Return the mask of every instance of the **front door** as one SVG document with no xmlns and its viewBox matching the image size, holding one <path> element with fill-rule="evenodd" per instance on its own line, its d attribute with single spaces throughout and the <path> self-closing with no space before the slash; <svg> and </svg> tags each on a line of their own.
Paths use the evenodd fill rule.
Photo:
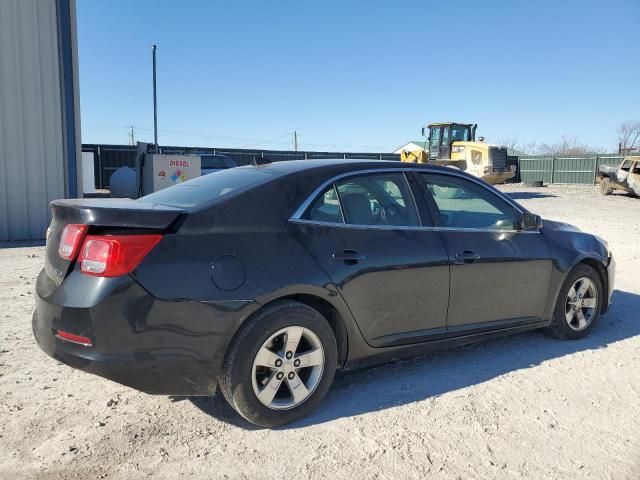
<svg viewBox="0 0 640 480">
<path fill-rule="evenodd" d="M 292 221 L 292 229 L 329 276 L 346 302 L 367 342 L 373 346 L 388 346 L 420 342 L 435 334 L 444 334 L 446 330 L 446 315 L 449 296 L 449 273 L 448 256 L 439 234 L 423 227 L 405 174 L 399 171 L 356 175 L 334 183 L 316 198 L 301 219 Z"/>
<path fill-rule="evenodd" d="M 626 181 L 630 171 L 632 167 L 632 163 L 631 160 L 625 160 L 617 171 L 616 176 L 617 181 L 622 184 L 625 184 Z"/>
<path fill-rule="evenodd" d="M 521 231 L 519 217 L 514 207 L 488 188 L 475 182 L 453 174 L 417 174 L 421 189 L 431 207 L 436 225 L 440 231 L 447 249 L 451 266 L 450 298 L 447 323 L 450 332 L 496 328 L 536 321 L 543 317 L 549 293 L 550 278 L 552 267 L 550 249 L 540 231 Z"/>
</svg>

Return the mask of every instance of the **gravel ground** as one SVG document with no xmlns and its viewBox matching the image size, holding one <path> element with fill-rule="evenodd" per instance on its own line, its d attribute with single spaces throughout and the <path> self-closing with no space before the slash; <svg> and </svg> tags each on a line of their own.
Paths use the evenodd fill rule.
<svg viewBox="0 0 640 480">
<path fill-rule="evenodd" d="M 220 399 L 190 399 L 149 396 L 60 364 L 43 354 L 35 344 L 30 331 L 35 276 L 43 264 L 43 247 L 13 244 L 0 249 L 0 478 L 102 478 L 117 479 L 189 477 L 200 478 L 427 478 L 504 478 L 639 479 L 640 471 L 640 200 L 621 195 L 599 197 L 592 187 L 550 187 L 533 190 L 515 185 L 500 187 L 530 209 L 550 219 L 566 221 L 608 239 L 618 262 L 615 303 L 588 338 L 573 342 L 558 341 L 534 332 L 339 376 L 321 408 L 304 421 L 278 430 L 258 430 L 238 419 Z"/>
</svg>

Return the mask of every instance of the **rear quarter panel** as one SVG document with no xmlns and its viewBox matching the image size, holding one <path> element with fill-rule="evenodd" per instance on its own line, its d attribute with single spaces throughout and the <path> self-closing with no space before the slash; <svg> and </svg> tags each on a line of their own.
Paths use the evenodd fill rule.
<svg viewBox="0 0 640 480">
<path fill-rule="evenodd" d="M 279 298 L 302 294 L 314 295 L 330 303 L 342 316 L 349 331 L 353 331 L 354 322 L 348 308 L 327 275 L 310 253 L 291 233 L 288 220 L 293 213 L 326 177 L 335 174 L 329 170 L 323 177 L 315 178 L 307 172 L 301 177 L 292 176 L 251 190 L 229 201 L 189 213 L 175 234 L 166 235 L 132 275 L 153 296 L 162 300 L 215 303 L 240 303 L 244 306 L 235 313 L 239 325 L 250 315 L 262 306 Z M 230 283 L 224 281 L 227 274 L 234 277 Z M 228 272 L 224 270 L 229 263 L 234 267 Z"/>
</svg>

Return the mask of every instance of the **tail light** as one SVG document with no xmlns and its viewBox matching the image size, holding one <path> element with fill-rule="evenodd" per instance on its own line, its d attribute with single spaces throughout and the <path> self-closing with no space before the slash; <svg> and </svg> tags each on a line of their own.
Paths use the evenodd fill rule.
<svg viewBox="0 0 640 480">
<path fill-rule="evenodd" d="M 162 235 L 153 234 L 149 235 L 108 235 L 102 236 L 90 235 L 86 236 L 79 258 L 81 271 L 86 274 L 107 277 L 113 277 L 127 274 L 136 268 L 143 259 L 158 243 L 162 239 Z"/>
<path fill-rule="evenodd" d="M 60 257 L 67 260 L 75 260 L 83 240 L 86 234 L 88 226 L 79 224 L 67 224 L 64 228 L 62 233 L 58 251 Z"/>
<path fill-rule="evenodd" d="M 59 330 L 55 330 L 55 336 L 60 339 L 73 343 L 85 346 L 92 346 L 92 341 L 87 337 L 82 336 Z"/>
</svg>

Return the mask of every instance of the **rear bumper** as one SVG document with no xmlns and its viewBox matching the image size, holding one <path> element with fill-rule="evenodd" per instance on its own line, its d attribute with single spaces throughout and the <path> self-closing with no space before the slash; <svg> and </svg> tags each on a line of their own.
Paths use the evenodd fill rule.
<svg viewBox="0 0 640 480">
<path fill-rule="evenodd" d="M 237 317 L 227 304 L 221 309 L 219 305 L 194 302 L 169 302 L 159 300 L 149 294 L 129 276 L 110 279 L 86 276 L 74 270 L 60 287 L 53 286 L 44 270 L 38 278 L 36 289 L 36 309 L 32 321 L 34 337 L 43 351 L 53 358 L 74 368 L 103 377 L 150 394 L 179 395 L 210 395 L 215 392 L 218 374 L 226 348 L 238 325 Z M 58 330 L 89 338 L 92 346 L 75 344 L 54 336 Z"/>
</svg>

